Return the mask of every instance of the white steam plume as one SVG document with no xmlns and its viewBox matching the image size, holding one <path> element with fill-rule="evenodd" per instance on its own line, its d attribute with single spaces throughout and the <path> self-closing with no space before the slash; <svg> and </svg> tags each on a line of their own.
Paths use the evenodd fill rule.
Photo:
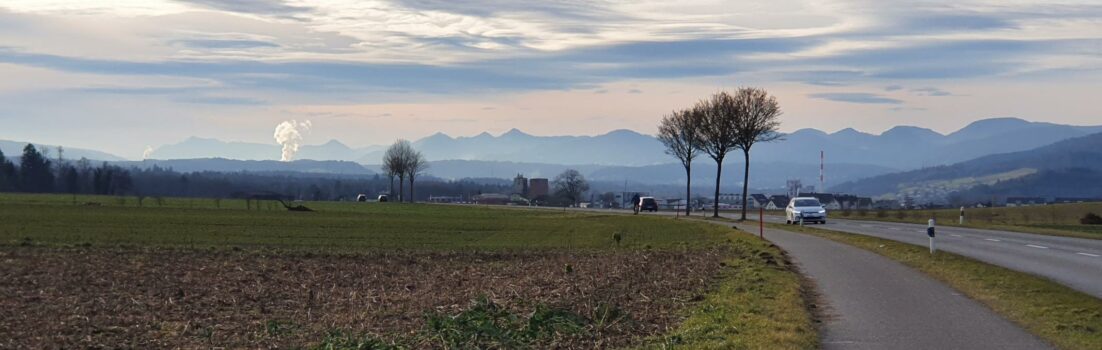
<svg viewBox="0 0 1102 350">
<path fill-rule="evenodd" d="M 142 160 L 144 160 L 149 159 L 154 150 L 152 147 L 147 145 L 142 155 Z"/>
<path fill-rule="evenodd" d="M 274 137 L 277 142 L 283 146 L 282 151 L 281 161 L 287 162 L 293 160 L 295 154 L 298 150 L 303 140 L 303 134 L 309 131 L 312 123 L 308 120 L 300 123 L 295 120 L 290 120 L 278 124 L 275 130 Z"/>
</svg>

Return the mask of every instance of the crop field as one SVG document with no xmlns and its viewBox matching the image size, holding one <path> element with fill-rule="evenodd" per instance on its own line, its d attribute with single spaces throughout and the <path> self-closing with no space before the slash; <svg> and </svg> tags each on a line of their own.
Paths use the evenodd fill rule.
<svg viewBox="0 0 1102 350">
<path fill-rule="evenodd" d="M 301 203 L 313 212 L 290 212 L 277 203 L 222 200 L 85 197 L 3 194 L 0 203 L 0 348 L 108 347 L 161 348 L 231 347 L 374 348 L 605 348 L 666 346 L 755 347 L 780 344 L 793 348 L 814 347 L 817 338 L 797 274 L 780 251 L 757 239 L 722 226 L 667 218 L 459 206 L 382 203 Z"/>
<path fill-rule="evenodd" d="M 1085 225 L 1080 223 L 1080 219 L 1090 212 L 1102 216 L 1102 203 L 1075 203 L 1020 207 L 965 208 L 965 227 L 1009 230 L 1021 232 L 1085 238 L 1102 239 L 1102 225 Z M 892 210 L 878 211 L 834 210 L 831 215 L 838 218 L 926 224 L 927 219 L 936 218 L 939 225 L 959 226 L 959 209 L 937 209 L 935 210 L 914 210 L 898 211 Z"/>
</svg>

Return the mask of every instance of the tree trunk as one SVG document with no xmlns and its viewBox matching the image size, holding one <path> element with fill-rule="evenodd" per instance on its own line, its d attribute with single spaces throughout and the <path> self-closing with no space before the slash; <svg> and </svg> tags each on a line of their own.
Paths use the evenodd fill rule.
<svg viewBox="0 0 1102 350">
<path fill-rule="evenodd" d="M 746 219 L 748 198 L 747 196 L 748 188 L 749 164 L 750 154 L 748 149 L 744 151 L 744 158 L 745 162 L 744 171 L 743 192 L 742 190 L 743 202 L 741 216 L 741 220 L 745 221 Z"/>
<path fill-rule="evenodd" d="M 386 194 L 392 196 L 395 195 L 395 175 L 390 175 L 390 189 L 388 193 Z"/>
<path fill-rule="evenodd" d="M 409 181 L 410 187 L 410 201 L 411 203 L 415 203 L 414 189 L 414 180 L 415 180 L 413 175 L 410 175 L 410 183 Z"/>
<path fill-rule="evenodd" d="M 686 205 L 685 212 L 686 216 L 690 216 L 690 209 L 691 187 L 691 163 L 685 165 L 686 175 L 687 175 L 686 190 Z"/>
<path fill-rule="evenodd" d="M 719 217 L 718 212 L 718 207 L 719 203 L 718 200 L 720 193 L 721 174 L 722 168 L 722 158 L 717 161 L 717 169 L 715 189 L 714 195 L 713 210 L 713 217 L 717 218 Z"/>
<path fill-rule="evenodd" d="M 399 202 L 404 202 L 404 183 L 405 177 L 403 176 L 399 176 L 399 184 L 398 182 L 399 188 Z"/>
</svg>

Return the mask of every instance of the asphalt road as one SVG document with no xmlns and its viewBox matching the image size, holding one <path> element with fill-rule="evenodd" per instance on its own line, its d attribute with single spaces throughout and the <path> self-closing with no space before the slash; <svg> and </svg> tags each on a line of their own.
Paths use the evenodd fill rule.
<svg viewBox="0 0 1102 350">
<path fill-rule="evenodd" d="M 825 303 L 822 343 L 823 349 L 1046 349 L 1050 346 L 977 302 L 959 294 L 949 287 L 895 261 L 866 250 L 809 235 L 771 229 L 766 232 L 767 238 L 788 252 L 804 273 L 816 284 L 820 299 Z"/>
<path fill-rule="evenodd" d="M 1102 240 L 1049 236 L 1014 232 L 946 227 L 937 227 L 935 244 L 938 249 L 969 257 L 984 262 L 1043 277 L 1102 299 Z M 838 219 L 830 218 L 826 225 L 809 225 L 813 227 L 878 237 L 923 246 L 929 246 L 925 225 Z M 783 217 L 766 215 L 766 221 L 784 223 Z"/>
</svg>

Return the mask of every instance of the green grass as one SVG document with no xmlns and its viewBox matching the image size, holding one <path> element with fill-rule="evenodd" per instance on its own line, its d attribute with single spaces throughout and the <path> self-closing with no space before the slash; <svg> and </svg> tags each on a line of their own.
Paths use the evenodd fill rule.
<svg viewBox="0 0 1102 350">
<path fill-rule="evenodd" d="M 992 265 L 951 253 L 939 252 L 931 257 L 927 248 L 868 236 L 843 233 L 815 228 L 776 224 L 766 224 L 772 228 L 808 233 L 875 252 L 923 272 L 989 307 L 997 313 L 1018 324 L 1028 331 L 1063 349 L 1098 349 L 1102 344 L 1102 300 L 1042 278 Z"/>
<path fill-rule="evenodd" d="M 1091 212 L 1102 215 L 1102 203 L 1076 203 L 1023 207 L 965 208 L 965 225 L 959 225 L 959 209 L 912 210 L 902 211 L 889 210 L 879 213 L 875 211 L 864 212 L 835 210 L 830 213 L 832 217 L 848 219 L 925 224 L 930 217 L 937 218 L 939 225 L 947 226 L 1003 230 L 1039 234 L 1094 239 L 1102 239 L 1102 225 L 1081 225 L 1079 221 L 1086 213 Z"/>
<path fill-rule="evenodd" d="M 778 248 L 749 234 L 731 230 L 730 236 L 734 244 L 740 252 L 739 256 L 728 261 L 723 282 L 699 305 L 692 307 L 689 316 L 680 327 L 671 334 L 659 348 L 724 349 L 813 349 L 819 347 L 818 331 L 813 323 L 813 318 L 808 308 L 810 296 L 795 267 Z"/>
<path fill-rule="evenodd" d="M 244 201 L 222 201 L 220 210 L 209 200 L 166 199 L 164 206 L 150 205 L 148 198 L 144 207 L 135 207 L 137 201 L 131 198 L 124 204 L 112 197 L 87 197 L 73 203 L 64 196 L 6 195 L 0 198 L 0 244 L 184 246 L 189 247 L 260 247 L 281 249 L 342 250 L 385 249 L 489 249 L 645 247 L 701 246 L 718 242 L 726 237 L 715 231 L 656 217 L 633 217 L 572 212 L 505 210 L 483 207 L 416 204 L 333 202 L 303 203 L 316 212 L 287 212 L 277 202 L 270 211 L 264 203 L 261 210 L 246 210 Z M 618 246 L 612 239 L 617 232 L 623 238 Z M 94 201 L 102 205 L 92 206 L 82 204 Z"/>
</svg>

